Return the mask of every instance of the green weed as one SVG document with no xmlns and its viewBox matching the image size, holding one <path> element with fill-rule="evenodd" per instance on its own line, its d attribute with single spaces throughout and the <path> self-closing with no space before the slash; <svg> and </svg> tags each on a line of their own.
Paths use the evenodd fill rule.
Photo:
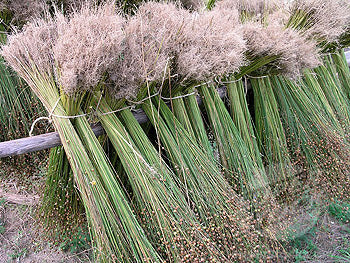
<svg viewBox="0 0 350 263">
<path fill-rule="evenodd" d="M 16 250 L 8 256 L 12 259 L 19 259 L 21 257 L 25 257 L 28 252 L 28 249 L 27 248 L 23 248 L 23 249 Z"/>
<path fill-rule="evenodd" d="M 339 250 L 339 253 L 342 255 L 333 256 L 335 255 L 330 256 L 337 260 L 336 262 L 350 262 L 350 247 L 346 248 L 348 249 L 343 249 Z"/>
<path fill-rule="evenodd" d="M 90 243 L 91 241 L 88 229 L 80 227 L 79 227 L 78 231 L 77 231 L 72 235 L 67 235 L 64 237 L 64 241 L 59 245 L 60 249 L 64 251 L 68 251 L 71 253 L 78 253 L 90 249 Z"/>
<path fill-rule="evenodd" d="M 335 202 L 329 205 L 328 208 L 329 214 L 334 217 L 338 220 L 344 223 L 349 223 L 350 221 L 350 204 L 344 202 L 336 201 Z"/>
</svg>

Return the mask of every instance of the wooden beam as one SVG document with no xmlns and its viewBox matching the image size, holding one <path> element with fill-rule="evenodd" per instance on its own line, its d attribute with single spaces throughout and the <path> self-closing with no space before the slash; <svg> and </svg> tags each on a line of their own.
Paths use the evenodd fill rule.
<svg viewBox="0 0 350 263">
<path fill-rule="evenodd" d="M 15 140 L 3 142 L 0 143 L 0 158 L 18 155 L 48 149 L 61 145 L 62 145 L 60 138 L 57 132 L 53 132 L 49 133 Z M 99 125 L 92 128 L 96 136 L 101 136 L 104 132 L 103 127 Z"/>
<path fill-rule="evenodd" d="M 28 137 L 4 142 L 0 142 L 0 158 L 2 158 L 19 155 L 52 148 L 62 145 L 58 132 L 53 132 L 44 134 L 30 137 Z M 144 123 L 148 121 L 146 114 L 142 110 L 138 110 L 133 114 L 139 123 Z M 106 133 L 100 124 L 97 124 L 91 127 L 96 137 Z"/>
</svg>

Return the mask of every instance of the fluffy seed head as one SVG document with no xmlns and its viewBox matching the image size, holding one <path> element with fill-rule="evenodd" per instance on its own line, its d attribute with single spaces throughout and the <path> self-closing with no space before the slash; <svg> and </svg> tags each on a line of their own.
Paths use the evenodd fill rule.
<svg viewBox="0 0 350 263">
<path fill-rule="evenodd" d="M 182 36 L 182 30 L 184 26 L 185 17 L 189 15 L 189 12 L 176 6 L 172 3 L 165 4 L 165 3 L 149 2 L 140 6 L 137 15 L 130 18 L 125 28 L 125 41 L 123 47 L 122 57 L 114 71 L 110 71 L 110 75 L 116 84 L 116 89 L 114 93 L 117 98 L 122 97 L 135 97 L 141 85 L 147 81 L 151 82 L 162 79 L 165 69 L 169 64 L 174 48 L 180 40 Z"/>
<path fill-rule="evenodd" d="M 295 0 L 291 8 L 291 12 L 293 13 L 297 10 L 301 10 L 305 11 L 308 15 L 307 26 L 305 32 L 305 34 L 309 37 L 319 38 L 323 39 L 327 42 L 336 42 L 341 34 L 343 34 L 346 30 L 348 24 L 349 26 L 350 18 L 350 3 L 346 0 Z"/>
<path fill-rule="evenodd" d="M 299 76 L 304 68 L 313 68 L 319 65 L 319 61 L 316 43 L 309 40 L 299 34 L 298 32 L 291 29 L 284 29 L 284 27 L 280 25 L 274 24 L 264 27 L 259 23 L 248 23 L 244 25 L 244 35 L 251 55 L 259 57 L 268 56 L 279 56 L 276 66 L 281 72 L 289 76 Z"/>
<path fill-rule="evenodd" d="M 56 40 L 57 36 L 56 23 L 52 20 L 47 20 L 39 19 L 26 25 L 21 32 L 16 32 L 12 35 L 8 37 L 8 41 L 6 45 L 2 47 L 1 54 L 14 69 L 18 73 L 25 78 L 25 72 L 23 72 L 23 67 L 34 68 L 34 64 L 38 71 L 52 74 L 54 65 L 52 51 L 52 45 Z"/>
<path fill-rule="evenodd" d="M 246 47 L 242 32 L 238 20 L 239 15 L 237 10 L 232 10 L 227 13 L 221 13 L 219 8 L 211 11 L 199 14 L 194 14 L 187 20 L 184 32 L 184 40 L 178 52 L 177 66 L 178 73 L 183 76 L 200 81 L 212 78 L 216 76 L 235 72 L 244 61 L 243 57 Z"/>
<path fill-rule="evenodd" d="M 84 6 L 81 10 L 73 12 L 69 18 L 59 14 L 57 16 L 58 39 L 53 48 L 54 55 L 58 68 L 56 75 L 58 81 L 67 94 L 71 94 L 78 91 L 90 89 L 92 87 L 96 86 L 101 79 L 104 73 L 111 69 L 116 63 L 121 52 L 121 44 L 124 38 L 122 28 L 124 21 L 121 17 L 116 14 L 114 5 L 108 4 L 98 7 L 94 7 L 90 5 Z"/>
</svg>

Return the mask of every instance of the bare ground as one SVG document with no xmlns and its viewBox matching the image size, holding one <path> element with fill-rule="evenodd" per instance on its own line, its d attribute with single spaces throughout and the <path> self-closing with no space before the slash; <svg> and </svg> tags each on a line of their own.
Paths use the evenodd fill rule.
<svg viewBox="0 0 350 263">
<path fill-rule="evenodd" d="M 40 206 L 40 191 L 43 187 L 45 178 L 45 168 L 20 173 L 10 165 L 0 162 L 0 257 L 0 263 L 21 262 L 25 263 L 58 262 L 70 263 L 81 262 L 91 262 L 88 256 L 90 251 L 84 251 L 77 254 L 62 251 L 59 247 L 51 244 L 40 228 L 37 219 L 35 211 Z"/>
<path fill-rule="evenodd" d="M 350 252 L 350 224 L 343 224 L 334 218 L 332 218 L 329 214 L 325 214 L 318 221 L 314 235 L 310 238 L 310 242 L 312 242 L 315 249 L 315 253 L 302 262 L 316 263 L 350 262 L 350 256 L 347 260 L 345 259 L 337 259 L 337 256 L 340 257 L 342 256 L 341 250 L 346 250 Z"/>
<path fill-rule="evenodd" d="M 32 215 L 34 210 L 34 206 L 16 204 L 12 204 L 5 201 L 0 207 L 0 218 L 2 226 L 2 231 L 0 230 L 0 263 L 11 262 L 21 262 L 25 263 L 44 262 L 65 262 L 69 263 L 78 262 L 89 262 L 88 258 L 81 253 L 81 257 L 64 252 L 55 246 L 51 246 L 48 242 L 43 241 L 40 231 L 37 228 L 36 220 Z"/>
</svg>

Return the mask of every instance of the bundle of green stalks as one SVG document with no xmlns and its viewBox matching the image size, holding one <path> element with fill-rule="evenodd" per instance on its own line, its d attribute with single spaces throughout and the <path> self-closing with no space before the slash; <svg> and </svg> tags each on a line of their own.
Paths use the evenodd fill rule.
<svg viewBox="0 0 350 263">
<path fill-rule="evenodd" d="M 332 95 L 326 95 L 323 89 L 322 85 L 318 82 L 318 78 L 316 74 L 309 69 L 305 71 L 301 85 L 303 85 L 309 89 L 310 94 L 317 103 L 322 107 L 322 111 L 326 114 L 328 122 L 327 123 L 334 131 L 338 136 L 343 137 L 345 136 L 344 130 L 338 118 L 337 114 L 331 104 L 332 102 L 327 99 L 327 97 Z M 338 92 L 335 89 L 334 92 Z"/>
<path fill-rule="evenodd" d="M 338 133 L 329 122 L 328 117 L 323 108 L 312 95 L 309 90 L 310 85 L 306 87 L 282 77 L 272 77 L 272 81 L 274 88 L 274 92 L 278 101 L 280 111 L 288 140 L 288 146 L 293 157 L 293 161 L 298 168 L 299 176 L 306 184 L 311 183 L 314 187 L 319 195 L 326 201 L 330 199 L 346 199 L 348 195 L 348 191 L 346 185 L 348 185 L 349 161 L 349 149 L 348 144 L 343 135 L 339 135 Z"/>
<path fill-rule="evenodd" d="M 61 236 L 65 233 L 57 234 L 60 232 L 68 232 L 68 229 L 75 228 L 76 223 L 82 220 L 80 215 L 83 209 L 80 203 L 78 194 L 74 188 L 73 176 L 66 155 L 61 146 L 50 150 L 48 165 L 47 178 L 44 191 L 42 193 L 42 206 L 38 211 L 49 236 Z M 41 103 L 24 81 L 19 79 L 15 72 L 10 70 L 1 57 L 1 75 L 0 96 L 4 99 L 0 111 L 0 116 L 1 141 L 23 137 L 28 135 L 32 122 L 37 118 L 45 114 L 45 110 Z M 20 3 L 19 1 L 7 2 L 2 8 L 0 15 L 2 19 L 0 27 L 2 43 L 5 43 L 7 36 L 15 26 L 19 26 L 23 24 L 25 20 L 31 19 L 34 14 L 38 14 L 49 8 L 49 6 L 40 6 L 39 1 L 35 1 L 27 3 Z M 36 126 L 34 131 L 41 130 L 45 131 L 48 127 L 42 124 Z M 53 230 L 56 235 L 50 235 Z"/>
<path fill-rule="evenodd" d="M 176 118 L 165 103 L 161 100 L 154 99 L 153 103 L 149 102 L 145 102 L 142 106 L 144 110 L 156 129 L 165 151 L 176 172 L 186 187 L 187 194 L 194 205 L 195 211 L 206 226 L 210 237 L 219 244 L 222 251 L 230 260 L 234 260 L 243 261 L 242 255 L 249 255 L 253 258 L 259 254 L 255 247 L 260 244 L 263 250 L 268 250 L 265 246 L 259 243 L 259 236 L 252 224 L 253 217 L 247 208 L 248 204 L 241 198 L 234 191 L 225 179 L 217 163 L 197 141 L 189 134 L 181 123 Z M 160 115 L 157 115 L 158 110 Z"/>
<path fill-rule="evenodd" d="M 242 79 L 231 78 L 227 83 L 227 92 L 229 100 L 229 104 L 231 109 L 231 116 L 235 126 L 241 134 L 241 138 L 244 140 L 245 144 L 249 151 L 250 156 L 260 171 L 260 180 L 261 185 L 260 190 L 260 200 L 256 206 L 263 212 L 269 214 L 268 210 L 262 209 L 262 207 L 271 206 L 275 209 L 270 210 L 278 211 L 281 207 L 277 203 L 276 197 L 278 197 L 278 191 L 272 192 L 280 187 L 275 184 L 280 179 L 276 175 L 276 171 L 271 169 L 271 167 L 265 167 L 262 154 L 264 151 L 259 148 L 258 136 L 256 136 L 257 132 L 248 106 L 247 98 L 245 93 L 247 88 L 245 85 L 249 85 L 246 78 L 244 84 Z M 275 223 L 278 220 L 274 220 Z M 289 220 L 283 220 L 286 222 Z"/>
<path fill-rule="evenodd" d="M 295 31 L 285 30 L 278 20 L 272 22 L 271 16 L 278 11 L 277 6 L 267 1 L 259 1 L 254 6 L 245 1 L 230 2 L 226 1 L 219 1 L 216 8 L 222 12 L 226 9 L 233 11 L 238 10 L 240 17 L 240 21 L 243 25 L 243 36 L 247 45 L 246 56 L 249 60 L 247 64 L 240 68 L 240 72 L 228 78 L 228 93 L 230 100 L 232 113 L 231 126 L 237 125 L 236 132 L 243 139 L 245 150 L 241 151 L 244 157 L 247 151 L 256 168 L 260 170 L 260 179 L 255 179 L 263 185 L 270 185 L 276 194 L 283 198 L 289 190 L 294 171 L 290 160 L 283 129 L 276 102 L 269 83 L 265 83 L 264 75 L 281 71 L 287 74 L 294 74 L 301 70 L 300 67 L 315 64 L 314 51 L 311 55 L 306 53 L 314 46 L 301 38 Z M 242 86 L 235 85 L 235 80 L 246 74 L 257 76 L 250 79 L 254 94 L 254 105 L 256 136 L 246 107 L 246 103 L 236 103 L 239 98 L 238 92 L 242 93 Z M 227 147 L 226 152 L 227 158 L 232 163 L 235 159 L 235 151 Z M 245 181 L 253 182 L 255 172 L 251 172 L 245 168 L 250 179 Z M 222 125 L 226 127 L 229 123 L 222 114 L 220 119 L 225 120 Z M 232 164 L 229 170 L 239 167 L 236 162 Z M 213 128 L 217 118 L 213 117 L 211 124 Z M 224 113 L 225 105 L 221 102 L 222 108 Z M 223 134 L 221 141 L 226 141 Z M 232 69 L 225 74 L 233 73 Z M 225 147 L 228 143 L 222 143 Z M 231 156 L 227 155 L 231 151 Z"/>
<path fill-rule="evenodd" d="M 239 14 L 236 9 L 228 10 L 223 10 L 223 5 L 220 5 L 207 12 L 200 13 L 198 17 L 194 18 L 190 17 L 183 31 L 183 46 L 176 50 L 177 53 L 175 67 L 175 71 L 183 78 L 189 80 L 188 82 L 197 84 L 204 83 L 217 76 L 223 75 L 234 72 L 242 65 L 243 55 L 246 50 L 241 28 L 239 24 Z M 203 97 L 204 104 L 206 108 L 208 118 L 219 150 L 221 163 L 225 170 L 225 175 L 235 189 L 242 194 L 248 199 L 253 200 L 255 194 L 266 190 L 267 184 L 265 172 L 262 163 L 256 164 L 251 157 L 248 149 L 241 137 L 240 131 L 238 131 L 229 114 L 224 103 L 220 98 L 215 88 L 211 85 L 197 88 Z M 174 108 L 174 113 L 185 126 L 190 133 L 194 132 L 189 129 L 190 124 L 183 112 L 181 104 L 181 99 L 177 99 L 171 102 Z M 181 88 L 181 85 L 175 86 L 174 90 L 167 93 L 177 97 L 177 94 L 185 94 L 195 85 L 191 84 L 187 87 Z M 203 146 L 209 151 L 208 142 L 204 137 L 202 141 Z M 209 154 L 209 157 L 213 158 L 213 154 Z M 198 130 L 198 127 L 191 130 Z M 198 134 L 203 134 L 203 130 Z M 197 112 L 198 120 L 200 117 Z"/>
<path fill-rule="evenodd" d="M 204 86 L 198 88 L 202 97 L 215 139 L 219 149 L 219 157 L 223 166 L 217 164 L 217 169 L 222 171 L 235 191 L 241 194 L 250 206 L 250 210 L 257 220 L 257 227 L 262 229 L 264 234 L 271 240 L 266 243 L 277 238 L 277 233 L 283 231 L 288 225 L 287 218 L 278 217 L 271 211 L 277 211 L 281 209 L 276 202 L 269 185 L 266 176 L 265 171 L 257 144 L 253 145 L 255 138 L 247 134 L 241 135 L 239 131 L 243 131 L 249 129 L 249 123 L 242 119 L 238 120 L 234 123 L 224 103 L 220 97 L 217 90 L 212 86 Z M 169 124 L 169 131 L 176 129 L 173 134 L 174 140 L 177 144 L 180 151 L 189 146 L 184 146 L 180 143 L 184 141 L 182 133 L 187 132 L 192 141 L 189 145 L 197 143 L 198 146 L 190 146 L 191 148 L 195 147 L 207 153 L 207 160 L 211 162 L 213 167 L 217 161 L 214 157 L 213 150 L 209 142 L 196 99 L 193 94 L 189 96 L 185 95 L 186 97 L 176 96 L 169 102 L 172 108 L 175 116 L 164 117 Z M 238 112 L 233 112 L 237 115 L 242 114 L 240 118 L 250 118 L 245 97 L 242 97 L 242 105 L 234 104 Z M 178 126 L 176 116 L 179 116 L 179 120 L 184 127 Z M 232 81 L 229 85 L 232 89 L 236 81 Z M 192 99 L 192 104 L 182 102 L 183 99 L 186 102 Z M 176 161 L 183 166 L 186 161 Z M 278 220 L 283 220 L 285 224 L 278 224 Z M 250 143 L 252 152 L 247 148 Z M 220 187 L 224 187 L 228 183 L 223 183 Z M 217 196 L 221 191 L 217 189 Z M 246 109 L 245 115 L 241 112 Z M 242 129 L 237 130 L 236 125 Z M 169 150 L 175 148 L 168 146 Z M 172 118 L 174 123 L 171 127 Z M 154 105 L 159 105 L 156 101 Z M 165 111 L 164 103 L 159 103 L 163 105 Z M 228 90 L 229 93 L 233 91 Z"/>
<path fill-rule="evenodd" d="M 84 208 L 81 202 L 79 194 L 75 186 L 73 173 L 63 147 L 59 146 L 52 149 L 49 154 L 47 173 L 47 177 L 43 193 L 41 205 L 39 212 L 40 220 L 42 223 L 48 238 L 52 238 L 61 240 L 66 236 L 75 231 L 75 229 L 85 223 L 84 216 Z"/>
<path fill-rule="evenodd" d="M 240 192 L 250 200 L 257 197 L 253 195 L 259 195 L 259 192 L 264 193 L 268 184 L 264 169 L 259 163 L 254 160 L 257 156 L 252 154 L 247 147 L 246 142 L 242 139 L 241 134 L 234 123 L 224 103 L 213 85 L 205 87 L 200 87 L 200 93 L 202 94 L 205 107 L 219 148 L 221 161 L 226 173 L 226 178 L 230 181 L 232 185 L 241 187 L 236 191 Z M 245 137 L 247 141 L 250 137 Z"/>
<path fill-rule="evenodd" d="M 8 44 L 3 47 L 2 53 L 8 62 L 28 84 L 44 105 L 48 112 L 53 111 L 52 118 L 56 129 L 59 134 L 72 169 L 75 183 L 78 189 L 85 208 L 93 240 L 93 245 L 96 249 L 95 253 L 97 260 L 104 262 L 116 261 L 123 262 L 156 262 L 161 260 L 158 254 L 153 248 L 136 219 L 133 213 L 126 196 L 116 179 L 115 174 L 108 170 L 109 166 L 98 144 L 91 144 L 94 137 L 90 127 L 80 127 L 79 131 L 80 137 L 67 116 L 67 112 L 75 114 L 79 112 L 79 106 L 77 102 L 81 101 L 81 94 L 67 95 L 66 90 L 55 81 L 53 57 L 51 48 L 57 38 L 56 24 L 52 20 L 46 21 L 40 20 L 27 25 L 24 31 L 11 37 Z M 95 147 L 92 151 L 91 147 Z"/>
<path fill-rule="evenodd" d="M 1 99 L 0 116 L 0 128 L 1 132 L 0 137 L 0 141 L 3 141 L 20 138 L 28 134 L 30 127 L 32 121 L 43 113 L 44 109 L 40 103 L 31 91 L 22 80 L 19 79 L 13 71 L 8 68 L 3 58 L 0 58 L 0 95 Z"/>
<path fill-rule="evenodd" d="M 203 119 L 201 110 L 198 104 L 197 97 L 197 91 L 191 87 L 185 91 L 178 93 L 174 96 L 176 98 L 170 98 L 170 103 L 172 111 L 176 117 L 184 127 L 192 139 L 196 140 L 199 145 L 206 151 L 209 158 L 211 159 L 215 159 L 214 148 L 208 137 L 207 133 L 208 129 L 207 130 L 205 122 Z"/>
<path fill-rule="evenodd" d="M 2 56 L 0 59 L 0 98 L 1 96 L 0 105 L 1 105 L 0 110 L 0 141 L 4 141 L 19 138 L 29 132 L 30 128 L 30 123 L 44 111 L 42 106 L 39 101 L 25 84 L 6 64 Z M 0 16 L 1 20 L 0 27 L 0 43 L 6 43 L 7 35 L 10 30 L 10 23 L 13 15 L 6 10 L 0 10 Z"/>
<path fill-rule="evenodd" d="M 108 105 L 106 101 L 102 99 L 99 105 L 100 112 L 99 118 L 122 164 L 127 177 L 132 189 L 139 217 L 143 227 L 157 249 L 162 252 L 169 262 L 174 262 L 178 261 L 182 258 L 186 261 L 196 260 L 200 259 L 225 261 L 225 257 L 220 255 L 212 242 L 198 220 L 187 202 L 182 189 L 183 186 L 168 167 L 149 140 L 135 118 L 130 111 L 125 110 L 120 113 L 124 121 L 125 127 L 116 115 L 104 113 L 111 112 L 118 107 L 112 107 Z"/>
<path fill-rule="evenodd" d="M 255 124 L 257 128 L 257 134 L 260 145 L 260 150 L 263 154 L 265 163 L 268 165 L 267 169 L 268 169 L 267 173 L 271 184 L 276 190 L 276 194 L 286 192 L 294 182 L 292 178 L 295 172 L 291 162 L 285 136 L 285 132 L 281 121 L 276 101 L 270 81 L 266 77 L 250 79 L 254 93 Z"/>
<path fill-rule="evenodd" d="M 346 136 L 348 136 L 350 131 L 350 101 L 341 82 L 341 80 L 338 76 L 336 63 L 335 65 L 330 55 L 324 57 L 324 66 L 319 67 L 313 70 L 317 75 L 318 79 L 323 91 L 337 116 L 339 121 L 343 128 Z"/>
<path fill-rule="evenodd" d="M 346 94 L 349 99 L 350 99 L 350 71 L 349 66 L 346 59 L 345 54 L 343 49 L 342 49 L 337 52 L 330 54 L 331 58 L 333 62 L 333 68 L 335 68 L 337 74 L 336 74 L 339 80 L 344 93 Z"/>
<path fill-rule="evenodd" d="M 329 50 L 340 39 L 345 32 L 349 16 L 345 13 L 348 7 L 343 8 L 338 0 L 334 5 L 329 1 L 296 1 L 287 9 L 283 10 L 283 4 L 278 8 L 268 1 L 252 7 L 244 1 L 237 1 L 245 28 L 245 32 L 248 42 L 248 58 L 250 58 L 250 65 L 244 67 L 244 71 L 257 76 L 267 75 L 280 72 L 288 75 L 301 73 L 304 68 L 312 68 L 318 64 L 316 56 L 316 45 L 324 51 Z M 263 152 L 269 167 L 274 167 L 279 164 L 283 176 L 282 182 L 294 175 L 294 171 L 288 168 L 292 168 L 281 120 L 278 114 L 278 108 L 268 79 L 263 81 L 264 76 L 260 79 L 251 79 L 254 92 L 255 115 L 258 139 L 261 152 Z M 333 97 L 333 106 L 343 111 L 347 109 L 334 102 L 338 99 L 342 99 L 342 94 L 335 99 L 331 94 L 339 94 L 338 90 L 327 91 L 328 96 Z M 329 108 L 331 117 L 337 123 L 330 111 L 331 106 L 324 96 L 318 93 L 322 104 L 325 108 Z M 265 61 L 265 67 L 255 68 L 254 63 L 260 60 Z M 312 85 L 314 80 L 309 74 L 305 74 L 308 84 Z M 280 27 L 286 27 L 278 33 L 283 36 L 280 41 L 274 42 L 279 38 L 276 34 Z M 299 50 L 294 50 L 297 42 L 299 42 L 304 38 Z M 228 5 L 224 0 L 218 7 Z M 327 12 L 334 15 L 330 21 L 326 20 L 331 16 Z M 291 43 L 290 48 L 281 45 Z M 279 71 L 272 70 L 276 64 Z M 324 78 L 322 84 L 325 88 L 326 79 Z M 271 44 L 260 45 L 262 41 Z M 315 92 L 319 92 L 323 87 L 319 87 Z M 344 122 L 348 117 L 342 117 Z M 306 54 L 306 50 L 313 51 Z M 268 57 L 275 57 L 272 61 Z M 343 116 L 348 114 L 343 112 Z"/>
<path fill-rule="evenodd" d="M 313 151 L 317 154 L 313 161 L 309 158 L 308 163 L 314 162 L 319 167 L 321 167 L 321 178 L 316 181 L 322 185 L 318 188 L 325 190 L 325 197 L 345 199 L 348 194 L 346 187 L 342 187 L 347 184 L 347 175 L 349 172 L 349 162 L 348 123 L 349 119 L 348 115 L 349 105 L 348 99 L 345 93 L 341 87 L 336 75 L 332 76 L 331 72 L 335 73 L 330 63 L 326 61 L 327 70 L 324 66 L 317 68 L 313 71 L 307 70 L 304 75 L 303 80 L 295 86 L 298 87 L 299 96 L 305 100 L 304 104 L 309 103 L 314 110 L 313 112 L 309 112 L 308 118 L 312 118 L 309 122 L 310 127 L 316 127 L 317 135 L 311 135 L 316 132 L 309 131 L 310 135 L 313 139 L 309 141 L 313 148 L 316 144 L 319 149 Z M 307 123 L 303 123 L 303 126 L 307 127 Z M 292 91 L 298 91 L 295 87 Z M 306 108 L 302 108 L 302 111 L 306 110 Z"/>
</svg>

